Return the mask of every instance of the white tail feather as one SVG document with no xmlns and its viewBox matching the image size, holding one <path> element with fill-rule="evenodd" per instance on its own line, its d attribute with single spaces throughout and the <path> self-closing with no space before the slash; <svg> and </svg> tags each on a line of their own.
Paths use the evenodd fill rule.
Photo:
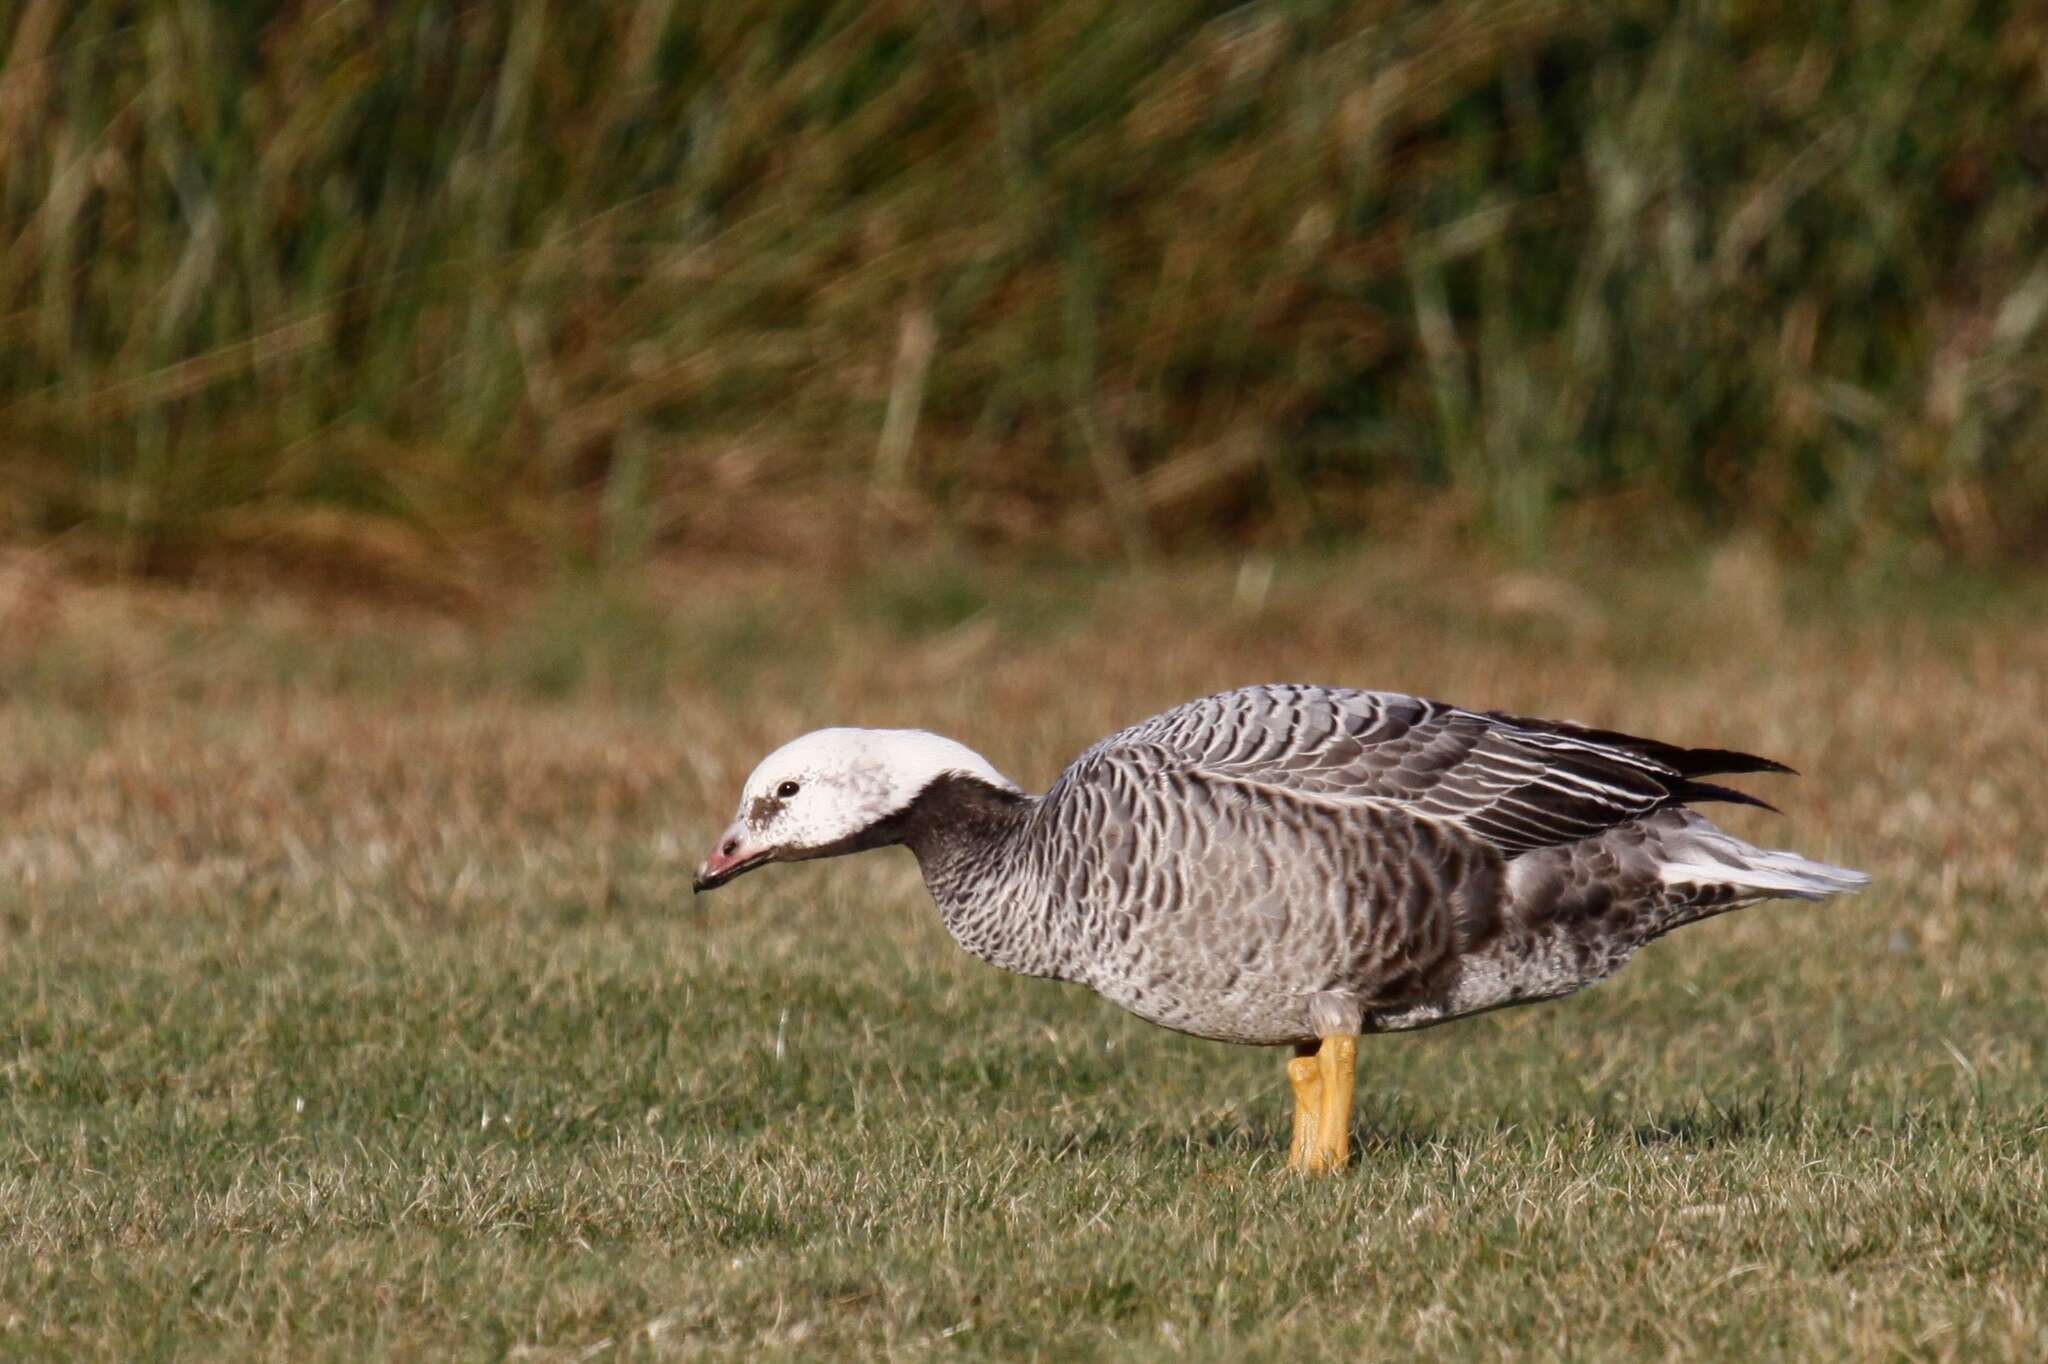
<svg viewBox="0 0 2048 1364">
<path fill-rule="evenodd" d="M 1791 851 L 1761 849 L 1725 833 L 1698 818 L 1669 849 L 1676 856 L 1659 864 L 1658 875 L 1667 885 L 1680 883 L 1752 889 L 1766 895 L 1780 895 L 1815 900 L 1863 888 L 1871 879 L 1862 872 L 1813 860 Z"/>
</svg>

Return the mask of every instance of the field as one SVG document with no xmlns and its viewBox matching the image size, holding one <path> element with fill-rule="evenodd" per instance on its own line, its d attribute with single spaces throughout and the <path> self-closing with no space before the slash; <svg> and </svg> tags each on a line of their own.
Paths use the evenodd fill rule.
<svg viewBox="0 0 2048 1364">
<path fill-rule="evenodd" d="M 2048 248 L 2048 12 L 2037 6 L 1381 3 L 925 4 L 899 0 L 210 6 L 159 0 L 0 1 L 0 1359 L 447 1358 L 2048 1359 L 2048 817 Z M 1389 687 L 1780 757 L 1810 775 L 1753 784 L 1786 812 L 1731 811 L 1738 833 L 1871 871 L 1868 894 L 1824 907 L 1770 905 L 1678 935 L 1596 992 L 1364 1047 L 1354 1168 L 1312 1185 L 1279 1171 L 1289 1106 L 1280 1058 L 1154 1031 L 1080 991 L 1000 976 L 949 942 L 903 852 L 765 872 L 699 900 L 689 877 L 765 749 L 819 723 L 919 724 L 960 737 L 1033 788 L 1101 733 L 1206 690 L 1277 678 Z"/>
<path fill-rule="evenodd" d="M 1742 550 L 1617 576 L 1589 560 L 1544 572 L 1356 554 L 1109 574 L 923 563 L 833 587 L 737 568 L 562 588 L 464 617 L 306 597 L 77 583 L 20 553 L 0 564 L 0 1008 L 6 1139 L 0 1165 L 0 1354 L 10 1359 L 423 1358 L 2039 1358 L 2048 1353 L 2048 931 L 2039 778 L 2048 754 L 2048 616 L 2040 587 L 1846 588 Z M 1029 786 L 1109 727 L 1201 690 L 1274 676 L 1364 682 L 1761 750 L 1811 774 L 1768 787 L 1787 814 L 1730 813 L 1741 831 L 1871 870 L 1871 892 L 1824 908 L 1770 904 L 1659 943 L 1616 981 L 1568 1001 L 1363 1045 L 1356 1167 L 1329 1183 L 1279 1173 L 1287 1105 L 1279 1058 L 1154 1031 L 1078 990 L 1001 976 L 952 947 L 901 852 L 768 871 L 693 902 L 689 874 L 764 747 L 816 722 L 917 722 L 964 737 Z"/>
</svg>

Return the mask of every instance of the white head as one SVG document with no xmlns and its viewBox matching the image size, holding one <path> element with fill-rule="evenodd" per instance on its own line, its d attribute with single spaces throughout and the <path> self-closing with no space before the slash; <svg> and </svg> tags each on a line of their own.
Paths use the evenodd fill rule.
<svg viewBox="0 0 2048 1364">
<path fill-rule="evenodd" d="M 697 872 L 695 889 L 707 890 L 769 861 L 803 859 L 863 848 L 859 836 L 906 810 L 938 778 L 957 772 L 1006 791 L 1019 789 L 978 754 L 956 742 L 925 731 L 831 728 L 808 733 L 778 748 L 761 761 L 745 783 L 735 818 Z"/>
</svg>

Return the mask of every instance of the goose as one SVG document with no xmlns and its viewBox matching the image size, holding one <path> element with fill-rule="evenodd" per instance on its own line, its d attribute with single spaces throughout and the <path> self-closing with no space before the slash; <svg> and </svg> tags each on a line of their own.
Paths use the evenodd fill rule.
<svg viewBox="0 0 2048 1364">
<path fill-rule="evenodd" d="M 1479 711 L 1396 693 L 1280 683 L 1228 691 L 1179 705 L 1094 743 L 1034 797 L 965 745 L 919 729 L 826 728 L 800 736 L 767 755 L 746 779 L 736 815 L 692 880 L 701 894 L 762 866 L 901 845 L 912 851 L 947 930 L 965 951 L 1012 973 L 1082 984 L 1147 1021 L 1204 1039 L 1294 1049 L 1286 1070 L 1295 1103 L 1287 1166 L 1304 1173 L 1332 1173 L 1348 1164 L 1357 1039 L 1567 995 L 1616 973 L 1641 946 L 1681 926 L 1770 898 L 1822 899 L 1866 885 L 1864 873 L 1744 842 L 1690 808 L 1714 801 L 1774 807 L 1704 776 L 1791 772 L 1780 763 L 1733 750 L 1683 747 L 1583 725 Z"/>
</svg>

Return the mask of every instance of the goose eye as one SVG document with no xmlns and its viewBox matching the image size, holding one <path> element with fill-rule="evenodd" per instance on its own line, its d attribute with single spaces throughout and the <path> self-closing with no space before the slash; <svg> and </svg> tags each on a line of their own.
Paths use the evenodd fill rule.
<svg viewBox="0 0 2048 1364">
<path fill-rule="evenodd" d="M 794 781 L 784 781 L 777 787 L 776 794 L 778 798 L 785 799 L 792 797 L 797 794 L 800 788 L 798 783 Z"/>
</svg>

